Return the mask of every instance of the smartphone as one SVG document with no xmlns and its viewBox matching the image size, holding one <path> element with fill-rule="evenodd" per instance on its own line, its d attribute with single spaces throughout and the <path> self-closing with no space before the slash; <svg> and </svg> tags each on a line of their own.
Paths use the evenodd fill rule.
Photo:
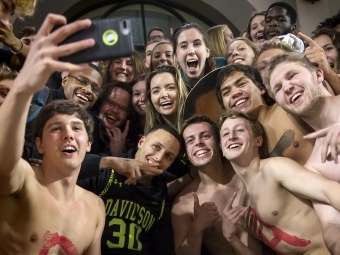
<svg viewBox="0 0 340 255">
<path fill-rule="evenodd" d="M 134 48 L 130 20 L 126 17 L 117 17 L 111 18 L 92 20 L 92 25 L 88 28 L 71 35 L 59 44 L 60 45 L 71 43 L 84 39 L 93 38 L 96 44 L 92 47 L 67 56 L 60 57 L 59 61 L 69 62 L 77 64 L 95 61 L 106 60 L 122 57 L 127 57 L 132 55 Z"/>
</svg>

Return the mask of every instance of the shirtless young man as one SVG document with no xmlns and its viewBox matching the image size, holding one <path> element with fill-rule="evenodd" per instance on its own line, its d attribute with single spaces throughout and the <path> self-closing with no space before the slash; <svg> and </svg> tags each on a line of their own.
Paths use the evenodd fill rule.
<svg viewBox="0 0 340 255">
<path fill-rule="evenodd" d="M 242 189 L 242 184 L 230 165 L 226 168 L 222 162 L 222 157 L 219 144 L 219 130 L 215 123 L 205 116 L 193 116 L 184 123 L 182 132 L 186 147 L 188 158 L 193 166 L 197 167 L 198 171 L 198 176 L 187 187 L 182 190 L 173 203 L 172 216 L 172 222 L 176 254 L 186 254 L 197 255 L 201 254 L 201 247 L 203 245 L 208 250 L 211 255 L 254 254 L 256 253 L 245 253 L 237 247 L 241 245 L 240 240 L 253 249 L 257 254 L 261 254 L 261 244 L 250 236 L 245 232 L 239 233 L 240 239 L 231 240 L 227 241 L 223 236 L 220 216 L 229 198 L 235 193 Z"/>
<path fill-rule="evenodd" d="M 287 53 L 274 58 L 267 68 L 264 81 L 266 85 L 281 107 L 291 114 L 301 118 L 315 130 L 320 132 L 315 135 L 309 136 L 309 138 L 317 138 L 315 144 L 313 151 L 305 165 L 308 169 L 319 173 L 331 180 L 340 182 L 340 166 L 337 162 L 336 156 L 337 152 L 336 148 L 332 150 L 332 157 L 335 162 L 331 161 L 326 161 L 329 142 L 337 142 L 336 137 L 330 137 L 324 138 L 328 132 L 332 133 L 339 125 L 340 121 L 340 116 L 338 108 L 340 101 L 340 96 L 331 96 L 322 84 L 324 79 L 322 70 L 311 64 L 307 58 L 300 54 L 294 53 Z M 325 242 L 332 254 L 340 254 L 340 243 L 337 238 L 340 234 L 340 213 L 330 206 L 315 202 L 313 205 L 322 223 Z"/>
<path fill-rule="evenodd" d="M 241 224 L 253 235 L 267 244 L 278 254 L 307 254 L 311 255 L 330 254 L 323 240 L 321 223 L 309 199 L 327 203 L 340 210 L 340 201 L 338 197 L 340 190 L 340 185 L 336 182 L 327 179 L 319 174 L 309 171 L 294 161 L 284 157 L 274 157 L 260 160 L 259 149 L 262 145 L 264 132 L 261 126 L 257 120 L 251 120 L 241 112 L 230 112 L 221 117 L 221 143 L 223 154 L 231 163 L 236 173 L 244 183 L 246 192 L 243 199 L 236 198 L 234 203 L 239 206 L 234 208 L 226 207 L 224 212 L 225 216 L 223 224 L 227 224 L 239 215 L 246 214 L 241 219 Z M 228 235 L 227 231 L 223 232 Z"/>
<path fill-rule="evenodd" d="M 96 255 L 100 254 L 100 240 L 104 224 L 105 215 L 103 202 L 93 194 L 76 186 L 77 177 L 86 152 L 90 149 L 93 124 L 91 118 L 83 109 L 71 103 L 59 102 L 46 106 L 37 118 L 36 133 L 36 142 L 39 152 L 43 154 L 42 166 L 33 167 L 21 158 L 27 114 L 33 94 L 43 88 L 49 76 L 56 70 L 72 71 L 77 72 L 85 69 L 86 67 L 58 61 L 58 57 L 76 52 L 94 45 L 94 39 L 89 39 L 62 46 L 57 46 L 61 41 L 71 34 L 90 26 L 91 22 L 87 20 L 78 21 L 66 25 L 66 18 L 59 15 L 49 14 L 46 18 L 39 31 L 22 70 L 15 80 L 10 93 L 0 108 L 0 121 L 1 125 L 0 142 L 0 254 L 15 254 L 40 255 L 65 254 L 69 255 L 84 254 Z M 53 27 L 58 25 L 65 25 L 52 32 Z"/>
<path fill-rule="evenodd" d="M 219 102 L 222 107 L 228 110 L 240 111 L 249 115 L 253 118 L 258 120 L 263 126 L 265 130 L 267 140 L 266 144 L 269 148 L 264 148 L 268 156 L 284 156 L 292 159 L 301 164 L 305 163 L 311 154 L 313 147 L 313 141 L 304 139 L 302 137 L 312 131 L 309 126 L 299 119 L 285 112 L 281 107 L 276 104 L 270 106 L 266 103 L 265 98 L 269 98 L 258 72 L 253 68 L 249 66 L 238 64 L 233 64 L 222 68 L 217 78 L 216 91 L 216 95 Z"/>
<path fill-rule="evenodd" d="M 339 86 L 340 88 L 339 80 L 340 78 L 333 72 L 329 66 L 324 50 L 319 46 L 309 37 L 299 32 L 299 37 L 308 42 L 309 46 L 306 49 L 304 53 L 306 57 L 310 59 L 315 65 L 319 66 L 323 70 L 327 70 L 328 75 L 325 79 L 324 85 L 329 92 L 333 95 L 335 93 L 339 94 Z M 262 44 L 260 46 L 257 51 L 254 62 L 255 67 L 260 73 L 263 80 L 264 78 L 265 70 L 271 59 L 276 56 L 288 52 L 296 52 L 293 46 L 289 44 L 282 41 L 276 40 L 269 40 L 271 41 L 266 41 Z"/>
</svg>

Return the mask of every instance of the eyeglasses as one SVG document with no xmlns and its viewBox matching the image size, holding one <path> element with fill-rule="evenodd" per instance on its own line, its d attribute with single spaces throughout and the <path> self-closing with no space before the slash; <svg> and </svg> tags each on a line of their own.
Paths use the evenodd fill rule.
<svg viewBox="0 0 340 255">
<path fill-rule="evenodd" d="M 150 40 L 160 39 L 164 39 L 164 35 L 152 35 L 154 36 L 150 36 Z"/>
<path fill-rule="evenodd" d="M 114 101 L 110 100 L 111 99 L 106 99 L 105 103 L 111 108 L 116 108 L 116 107 L 118 108 L 118 112 L 123 115 L 127 115 L 129 110 L 128 109 L 128 108 L 121 105 L 120 105 Z"/>
<path fill-rule="evenodd" d="M 81 78 L 76 77 L 71 75 L 68 75 L 68 77 L 71 77 L 75 79 L 77 84 L 82 86 L 84 87 L 88 85 L 91 85 L 91 89 L 93 93 L 97 96 L 102 92 L 102 88 L 97 84 L 95 83 L 91 83 L 88 79 L 83 77 Z"/>
</svg>

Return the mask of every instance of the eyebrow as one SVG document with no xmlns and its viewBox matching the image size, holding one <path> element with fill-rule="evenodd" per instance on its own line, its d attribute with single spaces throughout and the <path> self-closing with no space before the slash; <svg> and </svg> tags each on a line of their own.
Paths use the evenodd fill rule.
<svg viewBox="0 0 340 255">
<path fill-rule="evenodd" d="M 52 123 L 51 123 L 46 127 L 49 128 L 52 126 L 56 125 L 60 125 L 64 123 L 65 122 L 57 121 Z M 82 121 L 71 121 L 71 124 L 81 125 L 85 125 L 84 124 Z"/>
<path fill-rule="evenodd" d="M 238 84 L 245 79 L 249 78 L 245 76 L 242 76 L 242 77 L 238 79 L 234 82 L 235 83 L 230 86 L 227 86 L 222 89 L 221 88 L 221 92 L 222 92 L 228 89 L 235 84 Z"/>
<path fill-rule="evenodd" d="M 211 131 L 205 130 L 200 132 L 199 131 L 198 135 L 202 135 L 206 133 L 211 134 L 212 134 Z M 184 138 L 186 140 L 195 136 L 195 134 L 193 135 L 189 135 L 188 137 Z"/>
</svg>

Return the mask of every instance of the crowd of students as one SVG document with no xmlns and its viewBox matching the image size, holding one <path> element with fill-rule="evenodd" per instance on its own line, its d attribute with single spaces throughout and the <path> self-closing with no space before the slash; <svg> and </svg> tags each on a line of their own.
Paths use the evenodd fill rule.
<svg viewBox="0 0 340 255">
<path fill-rule="evenodd" d="M 206 31 L 196 23 L 187 23 L 175 29 L 170 38 L 164 38 L 163 28 L 156 27 L 149 32 L 144 59 L 135 51 L 131 56 L 79 65 L 59 61 L 58 58 L 93 46 L 95 40 L 89 39 L 62 46 L 58 45 L 65 37 L 90 26 L 91 20 L 81 20 L 68 24 L 64 16 L 49 14 L 38 31 L 28 26 L 14 37 L 10 21 L 11 14 L 32 15 L 37 1 L 0 0 L 0 13 L 3 26 L 0 39 L 10 50 L 0 50 L 0 89 L 0 216 L 0 254 L 181 254 L 185 255 L 208 254 L 340 254 L 340 201 L 337 195 L 340 191 L 338 155 L 340 151 L 340 116 L 337 106 L 340 90 L 340 13 L 321 22 L 309 38 L 296 27 L 297 13 L 288 3 L 280 2 L 272 3 L 266 11 L 255 12 L 250 18 L 245 30 L 240 37 L 235 37 L 227 25 L 215 26 Z M 197 84 L 206 82 L 212 72 L 216 73 L 213 83 L 214 95 L 207 104 L 218 103 L 223 112 L 218 122 L 214 117 L 219 108 L 207 114 L 198 99 L 190 118 L 183 118 L 188 96 L 202 87 Z M 54 30 L 55 25 L 64 25 Z"/>
</svg>

